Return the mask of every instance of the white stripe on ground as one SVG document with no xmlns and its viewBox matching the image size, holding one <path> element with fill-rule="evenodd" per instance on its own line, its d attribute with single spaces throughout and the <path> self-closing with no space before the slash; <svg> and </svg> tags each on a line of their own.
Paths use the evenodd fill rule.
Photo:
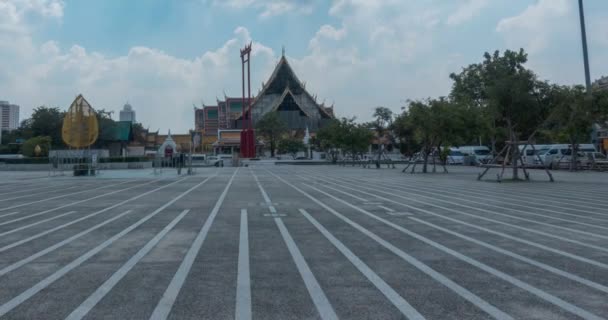
<svg viewBox="0 0 608 320">
<path fill-rule="evenodd" d="M 391 287 L 338 239 L 336 238 L 326 229 L 304 210 L 300 208 L 300 211 L 330 242 L 377 288 L 399 311 L 409 319 L 424 319 L 424 317 Z"/>
<path fill-rule="evenodd" d="M 164 237 L 168 233 L 172 230 L 175 226 L 190 210 L 187 209 L 183 211 L 153 238 L 133 256 L 119 269 L 82 303 L 71 313 L 66 318 L 66 320 L 77 320 L 81 319 L 93 309 L 114 287 L 134 266 L 158 244 Z"/>
<path fill-rule="evenodd" d="M 444 219 L 471 227 L 480 230 L 497 235 L 522 243 L 555 253 L 602 268 L 608 269 L 608 264 L 597 261 L 556 249 L 534 242 L 526 240 L 521 238 L 483 227 L 470 223 L 435 213 L 431 211 L 416 207 L 374 194 L 343 186 L 343 188 L 350 189 L 372 196 L 376 197 L 382 200 L 394 203 L 416 211 L 435 216 Z M 346 194 L 346 192 L 327 186 L 323 187 L 342 193 Z M 384 193 L 389 194 L 391 193 L 379 191 L 378 192 Z M 401 196 L 395 195 L 397 197 Z"/>
<path fill-rule="evenodd" d="M 451 196 L 441 193 L 418 190 L 415 192 L 409 191 L 405 187 L 395 186 L 391 188 L 385 187 L 378 184 L 370 183 L 367 181 L 369 186 L 373 186 L 387 190 L 400 190 L 409 195 L 417 196 L 447 203 L 471 209 L 505 217 L 517 220 L 521 220 L 551 227 L 565 230 L 570 232 L 579 233 L 587 236 L 608 239 L 608 236 L 602 235 L 595 233 L 570 228 L 535 220 L 525 218 L 515 215 L 493 211 L 492 211 L 478 207 L 473 207 L 459 203 L 449 201 L 437 198 L 440 197 L 449 198 L 480 205 L 492 207 L 500 209 L 505 209 L 504 207 L 499 206 L 477 201 L 470 200 L 455 196 Z M 510 211 L 519 212 L 528 215 L 539 216 L 545 218 L 567 222 L 573 224 L 578 224 L 591 227 L 608 230 L 608 227 L 598 226 L 600 225 L 576 221 L 537 213 L 510 208 L 506 208 Z M 361 179 L 354 179 L 340 179 L 343 181 L 350 181 L 350 183 L 356 183 Z M 433 196 L 425 196 L 420 193 L 430 194 Z"/>
<path fill-rule="evenodd" d="M 321 318 L 325 320 L 329 320 L 338 319 L 338 318 L 332 306 L 316 278 L 310 269 L 307 263 L 285 225 L 280 217 L 276 217 L 274 220 L 286 245 L 301 276 L 312 300 Z M 255 174 L 251 169 L 250 171 L 254 178 L 259 189 L 272 213 L 276 213 L 276 211 L 271 204 L 271 200 Z"/>
<path fill-rule="evenodd" d="M 132 212 L 132 210 L 128 210 L 103 222 L 81 232 L 66 239 L 36 253 L 30 256 L 5 267 L 0 270 L 0 277 L 30 262 L 55 250 L 77 239 L 118 219 Z"/>
<path fill-rule="evenodd" d="M 420 261 L 413 257 L 354 222 L 308 193 L 280 177 L 275 175 L 280 180 L 310 199 L 337 217 L 374 240 L 384 247 L 443 285 L 447 287 L 485 312 L 497 319 L 513 319 L 512 317 L 500 310 L 490 304 L 465 288 L 459 285 Z"/>
<path fill-rule="evenodd" d="M 83 186 L 71 186 L 73 187 L 63 188 L 59 190 L 55 190 L 40 192 L 34 191 L 36 190 L 31 190 L 29 194 L 15 197 L 10 198 L 0 199 L 0 202 L 8 201 L 13 200 L 19 199 L 27 197 L 40 196 L 38 195 L 49 193 L 60 191 L 65 191 L 70 189 L 79 188 Z"/>
<path fill-rule="evenodd" d="M 378 207 L 392 213 L 393 212 L 394 212 L 396 211 L 392 209 L 384 206 L 378 205 Z"/>
<path fill-rule="evenodd" d="M 71 203 L 57 207 L 46 210 L 33 214 L 29 215 L 16 219 L 3 223 L 5 224 L 14 222 L 28 218 L 38 216 L 64 208 L 72 206 L 77 204 L 95 199 L 102 197 L 120 192 L 138 187 L 150 184 L 154 182 L 159 181 L 157 180 L 152 181 L 122 189 L 114 191 L 100 195 L 94 197 L 81 200 Z M 11 214 L 5 214 L 0 216 L 1 217 L 5 217 Z"/>
<path fill-rule="evenodd" d="M 473 214 L 447 207 L 442 206 L 429 202 L 422 201 L 411 197 L 407 197 L 391 192 L 385 192 L 378 189 L 389 189 L 391 188 L 377 187 L 374 188 L 359 186 L 359 188 L 384 193 L 408 200 L 452 212 L 463 215 L 469 216 L 474 218 L 492 222 L 498 224 L 509 226 L 509 227 L 522 230 L 566 242 L 572 243 L 601 251 L 608 252 L 608 248 L 587 243 L 569 238 L 561 235 L 557 235 L 529 228 L 486 217 L 479 215 Z M 338 186 L 343 188 L 355 190 L 356 191 L 365 194 L 365 192 L 332 182 L 331 181 L 319 178 L 321 180 Z M 435 198 L 430 198 L 437 201 L 448 202 Z M 474 209 L 476 208 L 464 205 L 458 205 L 460 206 L 469 207 Z M 322 187 L 331 188 L 325 185 Z M 457 203 L 449 202 L 448 203 L 456 204 Z M 535 222 L 541 224 L 545 223 Z M 484 210 L 480 209 L 476 209 L 479 210 Z"/>
<path fill-rule="evenodd" d="M 510 207 L 511 206 L 520 207 L 528 210 L 549 212 L 548 213 L 568 216 L 577 218 L 578 219 L 585 219 L 597 221 L 608 222 L 608 218 L 598 218 L 585 215 L 570 213 L 553 209 L 547 209 L 547 207 L 553 207 L 562 210 L 565 208 L 559 206 L 538 204 L 540 203 L 528 201 L 521 198 L 508 197 L 504 194 L 501 194 L 499 199 L 491 197 L 498 197 L 495 195 L 490 195 L 490 197 L 483 197 L 481 192 L 474 192 L 463 190 L 460 188 L 456 191 L 452 188 L 436 185 L 429 187 L 422 186 L 416 183 L 415 187 L 405 186 L 401 183 L 394 182 L 392 183 L 385 180 L 369 179 L 365 182 L 375 181 L 386 186 L 391 186 L 397 189 L 404 189 L 426 191 L 435 194 L 452 194 L 460 197 L 464 197 L 496 203 L 499 207 L 510 210 L 521 211 Z M 572 210 L 586 213 L 597 214 L 596 212 L 591 212 L 579 210 Z M 514 200 L 509 202 L 504 200 Z"/>
<path fill-rule="evenodd" d="M 72 182 L 64 184 L 52 185 L 40 188 L 30 188 L 37 185 L 36 184 L 24 185 L 20 185 L 20 187 L 24 187 L 26 188 L 19 190 L 6 193 L 2 191 L 6 190 L 10 190 L 14 188 L 15 186 L 8 188 L 0 190 L 1 195 L 9 195 L 19 193 L 27 192 L 31 194 L 38 192 L 36 191 L 52 188 L 56 188 L 60 189 L 65 186 L 72 185 Z"/>
<path fill-rule="evenodd" d="M 328 299 L 305 260 L 286 227 L 285 226 L 281 218 L 273 218 L 284 240 L 296 266 L 317 309 L 321 318 L 325 320 L 338 319 L 332 306 Z"/>
<path fill-rule="evenodd" d="M 608 286 L 603 285 L 581 277 L 545 264 L 518 254 L 495 246 L 490 244 L 467 236 L 431 223 L 414 217 L 409 217 L 413 220 L 452 235 L 500 253 L 532 265 L 555 274 L 590 287 L 603 292 L 608 293 Z"/>
<path fill-rule="evenodd" d="M 241 210 L 240 232 L 239 243 L 238 266 L 237 282 L 236 305 L 235 320 L 249 320 L 252 318 L 251 301 L 250 275 L 248 229 L 248 217 L 246 208 Z"/>
<path fill-rule="evenodd" d="M 82 264 L 95 255 L 131 231 L 143 224 L 174 203 L 210 179 L 209 177 L 207 179 L 185 191 L 154 211 L 130 226 L 79 257 L 51 275 L 37 283 L 37 284 L 0 306 L 0 317 L 5 315 L 16 307 L 50 285 L 51 284 Z M 184 179 L 176 181 L 177 183 Z"/>
<path fill-rule="evenodd" d="M 0 253 L 10 249 L 31 241 L 61 229 L 105 212 L 115 208 L 119 206 L 147 195 L 177 183 L 184 180 L 184 179 L 179 180 L 143 193 L 137 196 L 133 197 L 92 213 L 69 222 L 44 231 L 26 238 L 4 246 L 0 248 Z M 144 184 L 128 188 L 127 189 L 133 188 L 151 183 L 153 182 L 149 182 Z M 127 190 L 125 189 L 121 190 L 118 191 Z"/>
<path fill-rule="evenodd" d="M 62 198 L 75 195 L 82 193 L 110 187 L 113 187 L 131 182 L 133 181 L 124 181 L 126 182 L 116 183 L 118 184 L 107 185 L 91 189 L 87 189 L 85 190 L 67 194 L 38 200 L 30 202 L 20 204 L 5 208 L 0 209 L 0 211 L 3 211 L 15 208 L 26 206 L 32 204 L 48 201 L 50 200 Z"/>
<path fill-rule="evenodd" d="M 238 167 L 231 177 L 223 191 L 219 197 L 212 211 L 192 244 L 169 285 L 154 310 L 150 318 L 156 320 L 165 319 L 167 318 L 184 283 L 188 275 L 197 255 L 204 242 L 214 220 L 218 212 L 239 169 Z"/>
<path fill-rule="evenodd" d="M 591 313 L 583 309 L 546 292 L 529 284 L 509 275 L 491 267 L 467 256 L 444 246 L 427 238 L 375 215 L 355 205 L 349 203 L 317 188 L 307 185 L 310 188 L 315 190 L 320 193 L 332 198 L 368 216 L 433 247 L 457 258 L 492 275 L 524 290 L 571 313 L 586 319 L 601 320 L 602 318 Z"/>
<path fill-rule="evenodd" d="M 0 237 L 14 233 L 43 223 L 46 222 L 66 216 L 77 212 L 75 211 L 70 211 L 65 213 L 45 219 L 26 225 L 0 233 Z"/>
</svg>

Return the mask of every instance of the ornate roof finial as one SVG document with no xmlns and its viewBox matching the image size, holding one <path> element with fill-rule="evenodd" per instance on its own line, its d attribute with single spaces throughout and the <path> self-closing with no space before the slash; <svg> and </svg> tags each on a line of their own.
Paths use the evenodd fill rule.
<svg viewBox="0 0 608 320">
<path fill-rule="evenodd" d="M 282 57 L 285 57 L 285 47 L 283 44 L 282 49 Z"/>
</svg>

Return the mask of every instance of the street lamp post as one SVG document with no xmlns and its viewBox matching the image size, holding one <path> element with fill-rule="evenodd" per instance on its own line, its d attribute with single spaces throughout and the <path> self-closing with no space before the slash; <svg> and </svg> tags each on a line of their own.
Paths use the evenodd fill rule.
<svg viewBox="0 0 608 320">
<path fill-rule="evenodd" d="M 583 51 L 584 64 L 585 70 L 585 75 L 587 94 L 591 94 L 591 86 L 590 73 L 588 53 L 587 39 L 586 34 L 586 30 L 584 12 L 583 0 L 579 0 L 579 11 L 580 17 L 581 31 Z"/>
</svg>

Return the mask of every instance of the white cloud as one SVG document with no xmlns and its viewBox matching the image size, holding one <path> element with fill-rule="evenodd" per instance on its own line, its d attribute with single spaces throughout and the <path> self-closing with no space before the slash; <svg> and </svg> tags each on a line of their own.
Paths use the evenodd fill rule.
<svg viewBox="0 0 608 320">
<path fill-rule="evenodd" d="M 469 21 L 476 16 L 485 8 L 489 5 L 489 0 L 469 0 L 457 8 L 455 12 L 448 16 L 446 23 L 453 26 L 462 24 Z"/>
<path fill-rule="evenodd" d="M 504 35 L 509 46 L 514 47 L 523 47 L 529 52 L 534 54 L 543 50 L 549 45 L 550 38 L 559 32 L 560 28 L 563 24 L 562 18 L 571 12 L 573 1 L 567 0 L 538 0 L 538 2 L 529 6 L 522 12 L 518 15 L 500 20 L 495 30 Z"/>
<path fill-rule="evenodd" d="M 215 50 L 206 52 L 193 59 L 178 58 L 157 49 L 141 46 L 133 47 L 123 56 L 109 57 L 97 52 L 91 52 L 76 44 L 66 49 L 51 40 L 37 47 L 30 46 L 21 49 L 27 51 L 29 58 L 20 60 L 15 58 L 8 62 L 0 62 L 0 71 L 6 70 L 10 75 L 6 79 L 0 79 L 0 86 L 10 95 L 4 98 L 22 105 L 22 117 L 28 116 L 32 109 L 42 104 L 67 108 L 77 94 L 82 93 L 94 107 L 117 111 L 128 99 L 138 112 L 138 119 L 154 130 L 160 128 L 164 131 L 171 128 L 182 133 L 193 126 L 192 103 L 200 104 L 201 98 L 208 104 L 215 104 L 215 97 L 222 97 L 225 88 L 232 95 L 240 96 L 240 65 L 239 48 L 252 41 L 248 29 L 240 27 L 235 30 L 234 37 Z M 262 82 L 261 75 L 269 73 L 276 58 L 272 49 L 253 41 L 252 84 Z"/>
<path fill-rule="evenodd" d="M 262 11 L 259 15 L 260 18 L 268 18 L 291 12 L 296 12 L 308 14 L 312 12 L 315 0 L 213 0 L 212 4 L 238 9 L 254 8 Z"/>
</svg>

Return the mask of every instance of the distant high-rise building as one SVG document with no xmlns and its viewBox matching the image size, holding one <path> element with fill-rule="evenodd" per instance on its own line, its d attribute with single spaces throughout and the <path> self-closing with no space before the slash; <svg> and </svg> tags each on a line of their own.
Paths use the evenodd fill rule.
<svg viewBox="0 0 608 320">
<path fill-rule="evenodd" d="M 123 110 L 120 111 L 119 118 L 120 121 L 128 121 L 133 123 L 136 122 L 136 114 L 132 107 L 132 106 L 128 103 L 124 105 Z"/>
<path fill-rule="evenodd" d="M 593 87 L 594 86 L 601 90 L 608 90 L 608 77 L 605 76 L 597 80 L 593 83 Z"/>
<path fill-rule="evenodd" d="M 11 104 L 7 101 L 0 101 L 0 128 L 3 130 L 16 130 L 19 126 L 19 106 L 17 105 Z"/>
</svg>

